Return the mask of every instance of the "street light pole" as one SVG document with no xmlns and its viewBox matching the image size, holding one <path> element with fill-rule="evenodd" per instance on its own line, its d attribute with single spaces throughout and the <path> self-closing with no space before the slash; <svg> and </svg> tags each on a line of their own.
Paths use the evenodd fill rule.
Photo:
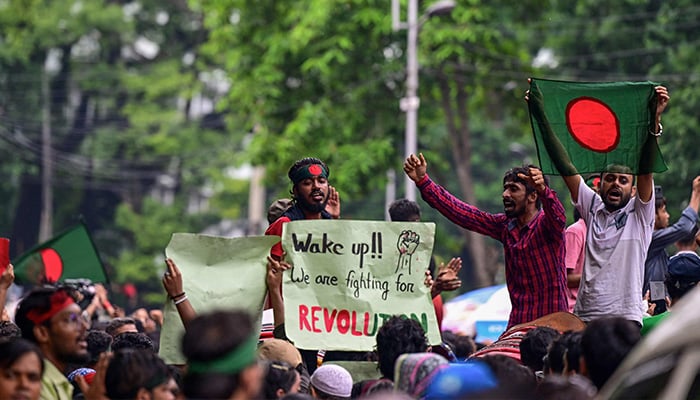
<svg viewBox="0 0 700 400">
<path fill-rule="evenodd" d="M 406 96 L 400 100 L 400 109 L 406 113 L 405 138 L 405 158 L 417 152 L 417 134 L 418 112 L 420 101 L 418 94 L 418 77 L 419 67 L 417 53 L 418 34 L 423 21 L 435 15 L 442 15 L 450 13 L 455 6 L 455 2 L 451 0 L 442 0 L 435 3 L 428 8 L 420 22 L 418 18 L 418 0 L 408 0 L 407 20 L 404 25 L 400 21 L 398 0 L 392 0 L 392 9 L 393 27 L 395 31 L 405 27 L 407 31 L 407 41 L 406 54 L 407 58 L 406 73 Z M 416 197 L 415 183 L 406 175 L 405 180 L 405 196 L 408 200 L 415 201 Z"/>
</svg>

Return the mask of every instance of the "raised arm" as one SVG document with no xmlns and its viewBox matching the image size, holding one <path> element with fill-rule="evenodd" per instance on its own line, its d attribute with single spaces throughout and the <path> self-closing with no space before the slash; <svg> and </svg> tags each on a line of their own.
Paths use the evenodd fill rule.
<svg viewBox="0 0 700 400">
<path fill-rule="evenodd" d="M 660 123 L 661 119 L 661 115 L 665 109 L 670 99 L 667 88 L 658 85 L 655 89 L 657 98 L 656 105 L 656 112 L 654 126 L 653 140 L 647 140 L 643 149 L 639 167 L 640 174 L 637 178 L 637 194 L 642 202 L 648 202 L 651 198 L 654 190 L 653 179 L 653 164 L 655 157 L 657 145 L 657 138 L 661 135 L 662 131 Z"/>
<path fill-rule="evenodd" d="M 196 317 L 196 313 L 187 296 L 183 289 L 183 283 L 181 273 L 172 259 L 168 258 L 167 257 L 166 262 L 167 269 L 163 276 L 162 281 L 164 287 L 168 295 L 168 298 L 173 301 L 186 330 L 191 321 Z"/>
</svg>

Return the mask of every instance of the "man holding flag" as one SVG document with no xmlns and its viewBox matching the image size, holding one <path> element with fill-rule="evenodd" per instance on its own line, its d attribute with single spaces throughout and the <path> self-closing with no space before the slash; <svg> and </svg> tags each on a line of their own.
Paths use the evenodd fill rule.
<svg viewBox="0 0 700 400">
<path fill-rule="evenodd" d="M 649 83 L 583 84 L 537 80 L 533 79 L 527 95 L 534 134 L 542 167 L 549 173 L 558 172 L 563 178 L 570 192 L 572 201 L 588 225 L 586 248 L 586 255 L 578 297 L 574 313 L 587 322 L 604 316 L 618 316 L 636 322 L 641 327 L 642 316 L 646 310 L 642 292 L 645 259 L 652 235 L 655 215 L 653 173 L 666 170 L 656 140 L 662 133 L 660 120 L 670 98 L 666 88 Z M 601 172 L 599 195 L 587 185 L 578 172 Z M 548 171 L 552 165 L 557 171 Z M 607 163 L 602 168 L 600 162 Z"/>
</svg>

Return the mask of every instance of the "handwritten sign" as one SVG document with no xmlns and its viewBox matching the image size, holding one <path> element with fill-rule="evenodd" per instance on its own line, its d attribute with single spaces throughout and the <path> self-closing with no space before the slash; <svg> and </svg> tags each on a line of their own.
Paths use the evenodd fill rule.
<svg viewBox="0 0 700 400">
<path fill-rule="evenodd" d="M 267 256 L 272 245 L 280 239 L 276 236 L 261 236 L 237 238 L 228 238 L 186 233 L 174 233 L 166 249 L 166 256 L 173 260 L 182 273 L 184 289 L 192 306 L 198 314 L 215 309 L 242 309 L 248 311 L 253 318 L 257 318 L 257 323 L 253 326 L 259 326 L 266 289 L 265 283 Z M 181 338 L 185 331 L 173 301 L 167 301 L 164 310 L 164 323 L 161 334 L 159 354 L 168 364 L 185 364 L 185 358 L 180 352 Z"/>
<path fill-rule="evenodd" d="M 434 243 L 435 225 L 431 223 L 333 220 L 291 221 L 283 227 L 282 244 L 292 268 L 286 272 L 283 283 L 286 329 L 287 334 L 297 347 L 305 349 L 348 350 L 369 351 L 376 345 L 375 334 L 383 322 L 393 315 L 399 314 L 417 320 L 426 332 L 430 343 L 437 344 L 441 341 L 429 288 L 424 285 L 425 272 L 428 267 Z"/>
</svg>

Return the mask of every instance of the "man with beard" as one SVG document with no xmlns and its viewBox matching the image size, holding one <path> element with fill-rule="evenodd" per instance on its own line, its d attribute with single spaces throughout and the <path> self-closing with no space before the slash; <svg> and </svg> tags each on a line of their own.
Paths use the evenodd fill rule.
<svg viewBox="0 0 700 400">
<path fill-rule="evenodd" d="M 282 236 L 282 226 L 289 221 L 309 219 L 336 219 L 340 217 L 340 204 L 338 194 L 333 187 L 329 185 L 328 179 L 330 174 L 328 167 L 323 161 L 317 158 L 306 157 L 294 163 L 288 172 L 288 176 L 293 185 L 291 190 L 292 204 L 281 216 L 268 227 L 264 234 Z M 277 260 L 281 260 L 283 252 L 280 242 L 272 246 L 271 255 Z"/>
<path fill-rule="evenodd" d="M 427 173 L 427 163 L 422 153 L 418 156 L 411 154 L 404 163 L 404 171 L 416 184 L 426 202 L 456 224 L 466 229 L 494 238 L 503 244 L 507 284 L 512 308 L 507 328 L 534 320 L 545 315 L 561 311 L 567 311 L 564 233 L 566 222 L 565 210 L 554 191 L 550 189 L 546 178 L 539 169 L 533 166 L 513 168 L 505 173 L 503 180 L 503 195 L 504 213 L 490 214 L 460 200 L 431 180 Z"/>
<path fill-rule="evenodd" d="M 44 287 L 35 289 L 22 299 L 17 308 L 15 320 L 22 332 L 23 338 L 36 343 L 45 357 L 44 364 L 45 371 L 42 378 L 41 399 L 64 400 L 71 400 L 73 393 L 73 387 L 65 376 L 69 365 L 82 365 L 88 362 L 90 357 L 87 347 L 86 334 L 87 324 L 81 315 L 81 309 L 67 290 L 63 288 Z"/>
<path fill-rule="evenodd" d="M 555 163 L 571 194 L 571 198 L 587 225 L 586 253 L 581 281 L 574 313 L 587 322 L 603 317 L 615 316 L 634 321 L 640 327 L 646 307 L 643 297 L 644 266 L 654 227 L 655 215 L 654 186 L 652 168 L 655 146 L 647 145 L 639 161 L 640 174 L 635 178 L 629 166 L 609 165 L 601 174 L 599 194 L 590 188 L 576 171 L 568 157 L 560 154 Z M 666 87 L 656 86 L 657 103 L 654 127 L 650 135 L 657 137 L 663 132 L 660 123 L 661 116 L 670 98 Z"/>
</svg>

